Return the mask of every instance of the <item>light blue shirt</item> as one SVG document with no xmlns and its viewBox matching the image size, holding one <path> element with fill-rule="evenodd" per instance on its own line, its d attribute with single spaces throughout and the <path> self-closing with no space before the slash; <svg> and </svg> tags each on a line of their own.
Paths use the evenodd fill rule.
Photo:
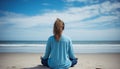
<svg viewBox="0 0 120 69">
<path fill-rule="evenodd" d="M 75 57 L 73 51 L 72 42 L 70 38 L 62 35 L 63 36 L 61 36 L 59 41 L 56 41 L 55 37 L 53 36 L 49 37 L 49 40 L 48 38 L 46 49 L 45 54 L 43 58 L 43 59 L 47 59 L 48 57 L 48 64 L 50 68 L 55 69 L 66 69 L 70 67 L 72 63 L 69 58 L 75 59 Z"/>
</svg>

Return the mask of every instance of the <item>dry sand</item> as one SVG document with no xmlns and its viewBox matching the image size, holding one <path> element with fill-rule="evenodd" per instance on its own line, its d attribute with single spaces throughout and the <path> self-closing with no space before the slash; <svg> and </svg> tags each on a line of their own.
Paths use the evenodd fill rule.
<svg viewBox="0 0 120 69">
<path fill-rule="evenodd" d="M 34 54 L 26 53 L 22 54 L 24 53 L 0 53 L 0 69 L 49 69 L 49 68 L 42 66 L 40 62 L 40 56 L 44 55 L 42 54 L 36 54 L 32 53 Z M 104 69 L 120 69 L 120 53 L 118 54 L 76 54 L 76 56 L 78 59 L 78 64 L 75 66 L 69 69 L 101 69 L 99 68 Z"/>
</svg>

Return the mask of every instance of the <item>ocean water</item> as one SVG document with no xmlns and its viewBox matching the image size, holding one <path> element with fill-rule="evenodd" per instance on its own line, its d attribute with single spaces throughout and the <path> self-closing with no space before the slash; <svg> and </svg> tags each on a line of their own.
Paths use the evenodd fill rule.
<svg viewBox="0 0 120 69">
<path fill-rule="evenodd" d="M 73 48 L 75 53 L 120 53 L 120 41 L 73 41 Z M 45 51 L 46 43 L 48 42 L 44 41 L 0 41 L 0 53 L 44 53 Z"/>
</svg>

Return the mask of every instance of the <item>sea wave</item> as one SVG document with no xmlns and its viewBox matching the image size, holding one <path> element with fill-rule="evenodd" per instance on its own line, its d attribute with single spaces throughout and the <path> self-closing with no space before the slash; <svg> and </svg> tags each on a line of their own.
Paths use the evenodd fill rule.
<svg viewBox="0 0 120 69">
<path fill-rule="evenodd" d="M 47 44 L 0 44 L 0 46 L 45 46 Z"/>
<path fill-rule="evenodd" d="M 73 48 L 75 53 L 120 53 L 120 44 L 73 44 Z M 44 53 L 45 51 L 46 44 L 0 44 L 0 52 L 22 52 L 27 53 L 25 52 L 36 53 Z"/>
<path fill-rule="evenodd" d="M 120 46 L 120 44 L 73 44 L 73 46 L 78 47 L 83 47 L 90 46 L 88 47 L 97 46 Z M 0 44 L 0 46 L 46 46 L 46 44 Z"/>
</svg>

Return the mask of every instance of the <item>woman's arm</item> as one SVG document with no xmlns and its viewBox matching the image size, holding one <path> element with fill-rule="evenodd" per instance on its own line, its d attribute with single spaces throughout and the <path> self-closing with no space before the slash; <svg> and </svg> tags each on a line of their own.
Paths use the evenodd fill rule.
<svg viewBox="0 0 120 69">
<path fill-rule="evenodd" d="M 72 41 L 70 39 L 69 46 L 69 52 L 68 50 L 69 54 L 69 58 L 74 59 L 75 59 L 74 53 L 73 50 Z"/>
<path fill-rule="evenodd" d="M 48 39 L 46 47 L 45 53 L 43 57 L 43 59 L 45 59 L 49 58 L 51 47 L 50 43 L 50 39 Z"/>
</svg>

